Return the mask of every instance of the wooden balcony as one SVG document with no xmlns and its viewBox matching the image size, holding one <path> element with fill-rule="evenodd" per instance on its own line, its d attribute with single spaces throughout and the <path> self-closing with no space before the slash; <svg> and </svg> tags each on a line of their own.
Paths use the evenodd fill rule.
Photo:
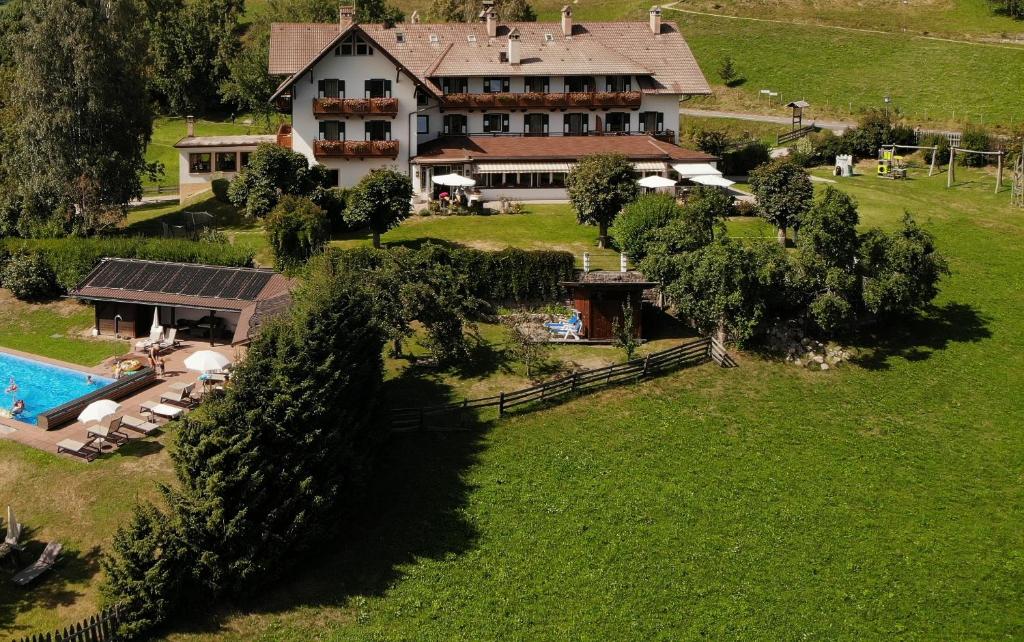
<svg viewBox="0 0 1024 642">
<path fill-rule="evenodd" d="M 335 116 L 358 116 L 362 117 L 376 115 L 385 115 L 394 118 L 398 115 L 398 98 L 369 98 L 353 99 L 331 98 L 315 98 L 313 102 L 313 111 L 316 118 Z"/>
<path fill-rule="evenodd" d="M 442 107 L 448 109 L 551 109 L 588 109 L 592 110 L 612 108 L 621 108 L 638 109 L 641 105 L 643 95 L 639 92 L 607 92 L 523 93 L 473 93 L 447 94 L 441 99 Z"/>
<path fill-rule="evenodd" d="M 384 157 L 397 158 L 399 147 L 399 141 L 395 140 L 377 141 L 341 141 L 315 140 L 314 145 L 314 156 L 318 158 L 338 158 L 355 159 Z"/>
<path fill-rule="evenodd" d="M 292 134 L 292 125 L 283 122 L 279 127 L 276 134 L 276 141 L 278 146 L 288 149 L 292 148 L 293 137 Z"/>
</svg>

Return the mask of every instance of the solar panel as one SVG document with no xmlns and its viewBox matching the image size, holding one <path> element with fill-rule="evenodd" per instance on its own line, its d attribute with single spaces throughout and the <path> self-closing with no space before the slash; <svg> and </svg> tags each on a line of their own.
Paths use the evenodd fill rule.
<svg viewBox="0 0 1024 642">
<path fill-rule="evenodd" d="M 252 273 L 254 278 L 241 290 L 237 298 L 248 300 L 254 300 L 259 293 L 266 285 L 270 279 L 271 274 L 264 272 Z"/>
<path fill-rule="evenodd" d="M 250 300 L 254 300 L 273 276 L 272 272 L 233 268 L 138 261 L 123 259 L 104 261 L 88 278 L 83 287 L 110 288 L 199 297 Z"/>
<path fill-rule="evenodd" d="M 193 270 L 191 266 L 181 266 L 173 276 L 171 276 L 163 290 L 166 293 L 186 293 L 185 291 L 194 279 Z"/>
<path fill-rule="evenodd" d="M 205 273 L 201 287 L 196 292 L 199 296 L 210 297 L 219 297 L 221 292 L 223 283 L 222 277 L 225 270 L 210 268 L 202 268 Z"/>
<path fill-rule="evenodd" d="M 233 271 L 229 277 L 223 281 L 221 288 L 220 296 L 224 298 L 236 298 L 251 273 L 237 271 Z"/>
<path fill-rule="evenodd" d="M 120 267 L 117 263 L 111 262 L 104 262 L 94 274 L 92 278 L 83 285 L 95 287 L 110 287 L 110 283 L 117 277 Z"/>
</svg>

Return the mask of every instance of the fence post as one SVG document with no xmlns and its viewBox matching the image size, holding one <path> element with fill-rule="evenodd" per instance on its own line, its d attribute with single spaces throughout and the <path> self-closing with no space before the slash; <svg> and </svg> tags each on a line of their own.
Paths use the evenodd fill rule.
<svg viewBox="0 0 1024 642">
<path fill-rule="evenodd" d="M 575 394 L 577 389 L 578 381 L 578 373 L 575 371 L 572 375 L 571 386 L 571 392 Z"/>
<path fill-rule="evenodd" d="M 502 417 L 504 414 L 505 394 L 503 391 L 499 393 L 499 403 L 498 407 L 499 411 L 499 417 Z"/>
<path fill-rule="evenodd" d="M 641 377 L 645 377 L 648 375 L 648 371 L 650 358 L 650 354 L 645 356 L 642 373 Z"/>
</svg>

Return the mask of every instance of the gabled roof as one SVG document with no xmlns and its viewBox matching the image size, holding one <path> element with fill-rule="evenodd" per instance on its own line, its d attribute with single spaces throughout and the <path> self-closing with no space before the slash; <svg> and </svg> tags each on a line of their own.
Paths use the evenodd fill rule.
<svg viewBox="0 0 1024 642">
<path fill-rule="evenodd" d="M 496 38 L 488 38 L 484 23 L 402 23 L 390 27 L 380 24 L 360 24 L 355 26 L 384 53 L 433 93 L 441 93 L 433 79 L 447 75 L 470 76 L 493 75 L 585 75 L 630 74 L 647 78 L 640 88 L 645 92 L 671 94 L 710 94 L 710 88 L 685 40 L 673 22 L 662 22 L 660 34 L 652 34 L 648 22 L 589 22 L 574 24 L 571 36 L 563 36 L 560 23 L 515 23 L 498 25 Z M 300 75 L 332 48 L 342 32 L 339 24 L 292 24 L 274 23 L 271 28 L 269 72 L 275 74 Z M 522 62 L 515 66 L 501 60 L 507 46 L 507 34 L 513 29 L 519 30 Z"/>
<path fill-rule="evenodd" d="M 413 163 L 425 164 L 452 162 L 522 160 L 574 160 L 590 154 L 618 152 L 635 161 L 642 160 L 709 162 L 718 159 L 703 152 L 687 150 L 673 144 L 657 140 L 649 136 L 592 136 L 572 136 L 571 144 L 567 144 L 565 137 L 555 136 L 522 137 L 514 136 L 446 136 L 421 144 Z"/>
<path fill-rule="evenodd" d="M 259 146 L 263 144 L 276 142 L 276 135 L 233 135 L 200 137 L 194 136 L 187 136 L 179 140 L 173 147 L 177 148 L 229 147 Z"/>
</svg>

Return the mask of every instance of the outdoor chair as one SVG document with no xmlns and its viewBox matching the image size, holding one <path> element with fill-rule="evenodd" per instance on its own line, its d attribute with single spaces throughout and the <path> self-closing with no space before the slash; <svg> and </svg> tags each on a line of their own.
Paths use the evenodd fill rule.
<svg viewBox="0 0 1024 642">
<path fill-rule="evenodd" d="M 109 421 L 108 426 L 95 426 L 87 430 L 87 436 L 107 441 L 116 445 L 121 445 L 127 442 L 129 439 L 128 435 L 119 431 L 122 421 L 122 417 L 117 417 Z"/>
<path fill-rule="evenodd" d="M 148 350 L 151 346 L 160 344 L 163 340 L 163 330 L 162 326 L 158 326 L 151 329 L 151 335 L 146 339 L 136 342 L 135 346 L 136 350 Z"/>
<path fill-rule="evenodd" d="M 50 542 L 46 546 L 39 558 L 31 565 L 27 567 L 15 575 L 12 580 L 16 585 L 25 586 L 32 582 L 54 566 L 62 549 L 62 545 L 56 542 Z"/>
<path fill-rule="evenodd" d="M 92 446 L 92 439 L 87 443 L 83 443 L 76 440 L 69 439 L 65 439 L 57 443 L 57 453 L 67 453 L 80 458 L 84 459 L 89 462 L 93 461 L 100 453 L 99 449 Z"/>
<path fill-rule="evenodd" d="M 192 393 L 195 387 L 195 383 L 187 384 L 182 384 L 178 383 L 171 386 L 167 392 L 160 395 L 160 402 L 164 402 L 185 407 L 189 407 L 195 404 L 195 399 L 192 398 Z"/>
<path fill-rule="evenodd" d="M 158 342 L 157 346 L 160 351 L 178 347 L 181 345 L 181 341 L 176 338 L 178 330 L 177 328 L 172 328 L 168 330 L 167 336 Z"/>
<path fill-rule="evenodd" d="M 158 431 L 159 427 L 157 424 L 134 417 L 130 416 L 123 416 L 121 419 L 121 426 L 126 429 L 148 436 Z"/>
<path fill-rule="evenodd" d="M 549 329 L 562 328 L 566 325 L 574 325 L 579 319 L 579 312 L 573 309 L 573 313 L 567 321 L 548 322 L 544 323 L 544 326 Z"/>
</svg>

